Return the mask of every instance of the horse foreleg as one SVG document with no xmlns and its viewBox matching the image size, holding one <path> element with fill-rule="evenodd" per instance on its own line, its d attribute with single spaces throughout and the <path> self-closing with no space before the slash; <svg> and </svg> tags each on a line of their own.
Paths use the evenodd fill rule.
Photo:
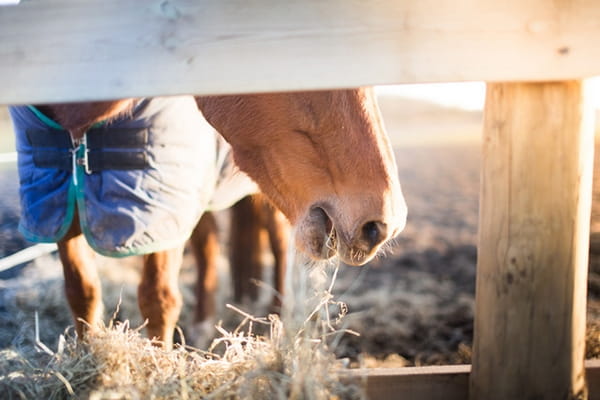
<svg viewBox="0 0 600 400">
<path fill-rule="evenodd" d="M 194 319 L 196 323 L 202 322 L 214 316 L 215 312 L 215 293 L 218 279 L 216 268 L 217 259 L 220 248 L 218 240 L 218 227 L 214 215 L 210 212 L 205 212 L 191 235 L 190 242 L 196 260 L 197 270 L 197 279 L 195 291 L 196 297 L 196 307 Z"/>
<path fill-rule="evenodd" d="M 286 267 L 287 265 L 287 252 L 289 240 L 290 224 L 285 216 L 278 210 L 273 207 L 269 204 L 265 204 L 266 223 L 271 250 L 275 261 L 274 268 L 274 285 L 277 292 L 273 297 L 271 309 L 275 312 L 279 312 L 281 308 L 281 300 L 284 293 Z"/>
<path fill-rule="evenodd" d="M 183 245 L 174 249 L 157 252 L 145 255 L 142 276 L 138 289 L 138 302 L 142 315 L 147 321 L 147 332 L 149 337 L 159 339 L 167 349 L 172 347 L 174 330 L 180 313 L 183 301 L 178 285 L 178 276 L 182 261 Z"/>
<path fill-rule="evenodd" d="M 62 264 L 65 283 L 65 292 L 75 323 L 77 334 L 82 338 L 88 326 L 92 328 L 100 321 L 103 309 L 100 280 L 94 264 L 94 255 L 80 229 L 78 217 L 76 213 L 68 233 L 57 243 L 59 254 Z"/>
<path fill-rule="evenodd" d="M 261 213 L 262 203 L 255 201 L 254 196 L 247 196 L 235 204 L 231 209 L 231 220 L 229 257 L 231 266 L 233 285 L 234 283 L 234 300 L 240 303 L 247 294 L 252 300 L 256 300 L 258 296 L 258 288 L 252 280 L 261 278 L 261 258 L 262 250 L 261 241 L 262 225 Z"/>
</svg>

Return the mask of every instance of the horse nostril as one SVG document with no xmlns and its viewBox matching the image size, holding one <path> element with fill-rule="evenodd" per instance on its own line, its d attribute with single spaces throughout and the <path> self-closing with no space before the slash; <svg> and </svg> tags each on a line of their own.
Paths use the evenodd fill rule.
<svg viewBox="0 0 600 400">
<path fill-rule="evenodd" d="M 387 235 L 387 226 L 385 223 L 376 221 L 370 221 L 363 225 L 362 230 L 363 238 L 368 242 L 371 247 L 374 247 L 384 241 Z"/>
</svg>

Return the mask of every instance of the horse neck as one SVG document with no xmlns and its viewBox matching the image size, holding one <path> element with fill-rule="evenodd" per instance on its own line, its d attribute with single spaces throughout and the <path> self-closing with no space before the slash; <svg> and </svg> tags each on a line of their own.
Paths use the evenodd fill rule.
<svg viewBox="0 0 600 400">
<path fill-rule="evenodd" d="M 114 119 L 119 116 L 131 112 L 135 103 L 135 99 L 121 99 L 123 100 L 92 102 L 51 104 L 40 105 L 36 106 L 41 112 L 61 125 L 65 130 L 69 131 L 74 139 L 79 139 L 93 125 L 101 121 Z"/>
</svg>

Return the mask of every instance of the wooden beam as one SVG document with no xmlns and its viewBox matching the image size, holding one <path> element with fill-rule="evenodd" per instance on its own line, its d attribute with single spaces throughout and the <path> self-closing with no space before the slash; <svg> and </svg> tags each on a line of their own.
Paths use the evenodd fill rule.
<svg viewBox="0 0 600 400">
<path fill-rule="evenodd" d="M 516 398 L 579 399 L 585 396 L 584 369 L 586 280 L 591 202 L 594 139 L 592 110 L 585 104 L 581 81 L 550 83 L 501 83 L 488 85 L 484 119 L 484 135 L 482 160 L 479 235 L 473 365 L 470 398 L 487 400 Z"/>
<path fill-rule="evenodd" d="M 394 83 L 473 80 L 496 81 L 572 79 L 600 74 L 600 65 L 595 38 L 600 37 L 600 2 L 593 0 L 554 1 L 550 4 L 544 0 L 488 0 L 422 1 L 402 0 L 323 1 L 319 0 L 154 0 L 141 2 L 137 0 L 27 0 L 16 6 L 0 7 L 0 104 L 95 100 L 119 97 L 164 95 L 186 93 L 215 94 L 346 87 Z"/>
<path fill-rule="evenodd" d="M 600 360 L 597 359 L 593 360 L 585 360 L 586 379 L 588 387 L 588 396 L 589 400 L 600 400 Z"/>
<path fill-rule="evenodd" d="M 431 400 L 466 400 L 469 395 L 469 376 L 471 369 L 471 365 L 454 365 L 448 366 L 410 367 L 402 368 L 373 368 L 342 371 L 342 377 L 344 381 L 362 385 L 367 399 L 373 399 Z M 600 400 L 600 360 L 586 360 L 585 365 L 585 372 L 589 387 L 589 400 Z"/>
<path fill-rule="evenodd" d="M 401 368 L 374 368 L 343 371 L 342 380 L 362 385 L 367 399 L 391 399 L 414 400 L 464 400 L 468 398 L 469 379 L 470 365 L 409 367 Z"/>
</svg>

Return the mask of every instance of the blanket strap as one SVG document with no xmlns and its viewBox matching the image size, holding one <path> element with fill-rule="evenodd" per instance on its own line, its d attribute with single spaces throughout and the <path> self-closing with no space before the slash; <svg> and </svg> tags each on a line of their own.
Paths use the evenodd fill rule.
<svg viewBox="0 0 600 400">
<path fill-rule="evenodd" d="M 144 169 L 149 166 L 147 154 L 144 149 L 148 142 L 148 133 L 146 129 L 117 129 L 109 130 L 102 128 L 90 129 L 86 134 L 85 150 L 77 162 L 85 167 L 87 173 L 97 172 L 105 170 L 133 170 Z M 26 131 L 27 137 L 33 148 L 33 159 L 36 166 L 42 168 L 54 168 L 69 172 L 73 170 L 73 148 L 69 134 L 66 130 L 52 129 L 43 130 L 35 130 L 31 129 Z"/>
</svg>

